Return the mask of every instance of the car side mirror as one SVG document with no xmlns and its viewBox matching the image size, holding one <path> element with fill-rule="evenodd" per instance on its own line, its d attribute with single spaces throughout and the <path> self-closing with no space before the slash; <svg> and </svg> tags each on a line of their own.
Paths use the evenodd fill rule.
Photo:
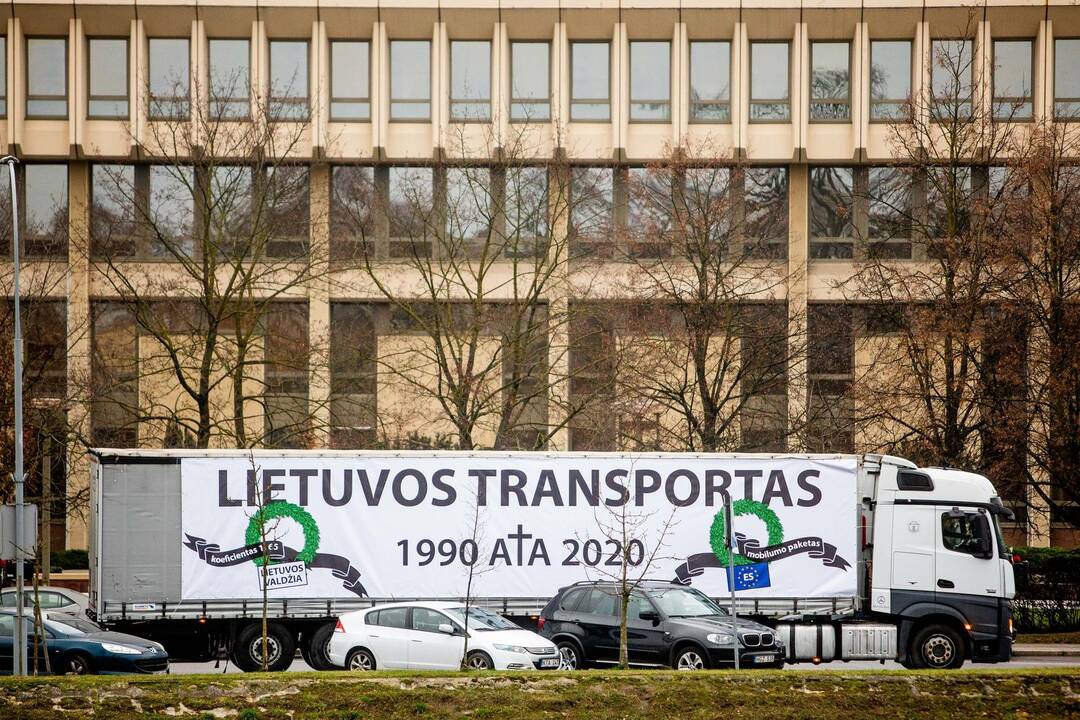
<svg viewBox="0 0 1080 720">
<path fill-rule="evenodd" d="M 451 624 L 447 623 L 441 623 L 438 627 L 438 632 L 450 635 L 455 635 L 455 629 Z"/>
<path fill-rule="evenodd" d="M 654 625 L 659 623 L 660 617 L 658 613 L 654 610 L 642 610 L 639 614 L 639 619 L 652 622 Z"/>
</svg>

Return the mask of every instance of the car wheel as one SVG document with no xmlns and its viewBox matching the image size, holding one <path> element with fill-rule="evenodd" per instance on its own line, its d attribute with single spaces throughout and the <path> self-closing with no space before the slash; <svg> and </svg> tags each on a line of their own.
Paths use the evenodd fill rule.
<svg viewBox="0 0 1080 720">
<path fill-rule="evenodd" d="M 252 623 L 243 629 L 236 638 L 233 653 L 233 662 L 242 670 L 246 672 L 261 671 L 263 666 L 262 657 L 263 649 L 261 623 Z M 291 633 L 279 623 L 269 623 L 267 629 L 267 670 L 272 671 L 283 671 L 291 665 L 295 651 L 295 641 Z"/>
<path fill-rule="evenodd" d="M 565 640 L 557 643 L 557 648 L 560 658 L 559 670 L 576 670 L 584 667 L 584 663 L 577 644 L 571 641 Z"/>
<path fill-rule="evenodd" d="M 367 649 L 359 648 L 350 652 L 347 657 L 345 666 L 346 670 L 360 672 L 374 671 L 376 668 L 376 662 L 373 655 Z"/>
<path fill-rule="evenodd" d="M 962 639 L 956 631 L 945 625 L 929 625 L 918 632 L 913 639 L 909 656 L 913 665 L 917 668 L 924 669 L 955 669 L 961 667 L 964 662 L 964 644 Z"/>
<path fill-rule="evenodd" d="M 677 652 L 672 664 L 673 669 L 682 671 L 705 670 L 708 666 L 705 654 L 701 649 L 695 646 L 689 646 L 682 649 Z"/>
<path fill-rule="evenodd" d="M 475 651 L 468 654 L 466 662 L 466 667 L 471 670 L 477 670 L 482 671 L 487 670 L 491 670 L 495 667 L 490 656 L 483 652 L 479 651 Z"/>
<path fill-rule="evenodd" d="M 75 675 L 82 675 L 95 674 L 95 669 L 92 661 L 90 657 L 83 653 L 76 652 L 70 654 L 65 657 L 60 671 L 64 674 Z"/>
<path fill-rule="evenodd" d="M 318 628 L 307 637 L 301 648 L 302 655 L 306 663 L 314 670 L 325 671 L 336 669 L 329 657 L 329 643 L 332 637 L 336 623 L 328 622 Z"/>
</svg>

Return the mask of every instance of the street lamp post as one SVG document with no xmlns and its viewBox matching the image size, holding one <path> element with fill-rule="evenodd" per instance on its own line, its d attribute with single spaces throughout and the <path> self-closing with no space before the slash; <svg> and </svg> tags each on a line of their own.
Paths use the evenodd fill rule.
<svg viewBox="0 0 1080 720">
<path fill-rule="evenodd" d="M 20 248 L 15 164 L 19 161 L 11 155 L 0 158 L 0 163 L 8 164 L 12 212 L 14 278 L 13 283 L 14 307 L 14 377 L 15 467 L 13 479 L 15 492 L 15 529 L 16 611 L 14 615 L 13 642 L 13 674 L 18 676 L 27 674 L 26 659 L 27 655 L 24 608 L 24 524 L 23 396 L 22 377 L 23 371 L 20 293 Z"/>
</svg>

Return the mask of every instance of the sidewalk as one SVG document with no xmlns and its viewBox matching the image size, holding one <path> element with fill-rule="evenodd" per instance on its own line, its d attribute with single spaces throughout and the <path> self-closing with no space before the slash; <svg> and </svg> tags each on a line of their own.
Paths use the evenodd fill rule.
<svg viewBox="0 0 1080 720">
<path fill-rule="evenodd" d="M 1047 643 L 1045 644 L 1035 643 L 1014 644 L 1013 651 L 1013 657 L 1052 656 L 1080 657 L 1080 644 L 1061 644 Z"/>
</svg>

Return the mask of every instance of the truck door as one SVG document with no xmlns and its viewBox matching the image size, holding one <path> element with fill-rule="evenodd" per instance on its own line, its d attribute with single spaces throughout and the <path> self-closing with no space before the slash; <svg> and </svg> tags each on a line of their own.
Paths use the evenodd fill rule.
<svg viewBox="0 0 1080 720">
<path fill-rule="evenodd" d="M 933 593 L 935 576 L 936 534 L 937 526 L 935 508 L 931 506 L 909 505 L 894 505 L 892 575 L 892 587 L 897 591 L 904 591 Z"/>
<path fill-rule="evenodd" d="M 936 589 L 938 601 L 955 607 L 970 623 L 974 633 L 997 634 L 998 611 L 1003 593 L 1001 568 L 995 543 L 992 519 L 984 509 L 937 506 L 936 510 L 940 529 L 940 542 L 937 560 Z"/>
</svg>

